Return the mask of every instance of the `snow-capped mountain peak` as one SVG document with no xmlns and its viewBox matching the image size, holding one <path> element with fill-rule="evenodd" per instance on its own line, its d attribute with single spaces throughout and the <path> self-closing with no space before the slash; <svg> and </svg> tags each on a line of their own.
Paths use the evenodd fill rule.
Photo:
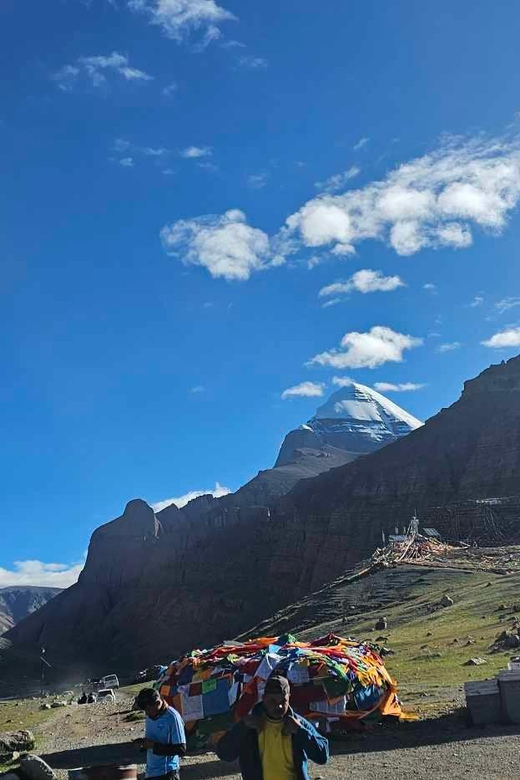
<svg viewBox="0 0 520 780">
<path fill-rule="evenodd" d="M 419 428 L 423 423 L 390 400 L 376 391 L 364 385 L 353 382 L 333 393 L 327 401 L 317 409 L 315 416 L 305 424 L 287 434 L 276 463 L 277 467 L 292 462 L 305 449 L 320 450 L 330 448 L 347 452 L 354 458 L 359 455 L 369 453 Z"/>
<path fill-rule="evenodd" d="M 397 421 L 408 426 L 410 430 L 414 430 L 424 424 L 396 404 L 368 386 L 353 382 L 332 394 L 326 403 L 318 408 L 315 415 L 315 419 L 333 419 L 337 418 L 362 420 L 377 422 L 386 422 L 393 427 Z"/>
</svg>

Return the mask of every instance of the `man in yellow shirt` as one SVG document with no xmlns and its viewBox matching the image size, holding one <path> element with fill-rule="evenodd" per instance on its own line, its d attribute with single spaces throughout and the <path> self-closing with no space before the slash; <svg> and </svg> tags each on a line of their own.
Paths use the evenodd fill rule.
<svg viewBox="0 0 520 780">
<path fill-rule="evenodd" d="M 227 761 L 239 760 L 243 780 L 309 780 L 307 760 L 310 759 L 319 764 L 325 764 L 328 759 L 328 740 L 319 734 L 312 724 L 302 717 L 295 714 L 290 705 L 290 685 L 286 678 L 276 675 L 267 680 L 264 692 L 263 701 L 254 708 L 252 713 L 230 729 L 217 744 L 216 751 L 220 759 Z"/>
</svg>

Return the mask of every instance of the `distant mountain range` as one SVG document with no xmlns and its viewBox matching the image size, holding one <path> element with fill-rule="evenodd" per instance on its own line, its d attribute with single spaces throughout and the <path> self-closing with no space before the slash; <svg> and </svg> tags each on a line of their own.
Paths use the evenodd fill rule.
<svg viewBox="0 0 520 780">
<path fill-rule="evenodd" d="M 163 661 L 200 644 L 209 645 L 237 634 L 342 573 L 381 545 L 382 533 L 409 519 L 415 510 L 425 518 L 430 510 L 461 501 L 520 494 L 520 357 L 490 368 L 465 385 L 461 398 L 422 425 L 401 410 L 397 415 L 387 400 L 358 384 L 342 389 L 325 404 L 307 426 L 287 435 L 275 468 L 261 474 L 232 496 L 196 499 L 181 510 L 173 505 L 156 514 L 143 500 L 130 501 L 121 517 L 97 529 L 91 539 L 86 565 L 78 582 L 5 635 L 12 646 L 12 659 L 31 653 L 40 641 L 48 647 L 48 656 L 72 673 L 75 663 L 83 675 L 88 666 L 94 671 L 128 670 Z M 292 466 L 310 450 L 315 461 L 326 462 L 330 447 L 354 456 L 369 445 L 377 449 L 350 462 L 297 482 L 287 494 L 262 503 L 261 475 Z M 267 479 L 266 496 L 281 489 Z"/>
<path fill-rule="evenodd" d="M 28 586 L 12 586 L 0 589 L 0 635 L 6 632 L 23 619 L 38 609 L 61 592 L 61 589 L 55 588 Z"/>
</svg>

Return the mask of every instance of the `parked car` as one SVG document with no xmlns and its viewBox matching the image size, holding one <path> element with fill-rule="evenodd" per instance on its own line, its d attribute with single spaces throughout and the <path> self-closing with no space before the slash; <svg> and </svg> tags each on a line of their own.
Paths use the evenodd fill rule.
<svg viewBox="0 0 520 780">
<path fill-rule="evenodd" d="M 97 703 L 112 703 L 116 701 L 115 692 L 110 688 L 106 688 L 98 691 L 97 696 Z"/>
<path fill-rule="evenodd" d="M 116 674 L 112 673 L 107 675 L 103 677 L 99 680 L 101 687 L 106 688 L 119 688 L 120 684 L 118 678 Z"/>
<path fill-rule="evenodd" d="M 163 665 L 157 664 L 135 673 L 133 683 L 142 683 L 150 681 L 154 681 L 158 679 L 163 673 L 167 667 Z"/>
</svg>

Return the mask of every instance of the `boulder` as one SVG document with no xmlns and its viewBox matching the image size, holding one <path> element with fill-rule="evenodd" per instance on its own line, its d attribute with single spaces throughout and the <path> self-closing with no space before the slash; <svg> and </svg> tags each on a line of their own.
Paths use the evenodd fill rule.
<svg viewBox="0 0 520 780">
<path fill-rule="evenodd" d="M 27 754 L 20 759 L 20 768 L 24 777 L 28 778 L 28 780 L 56 780 L 56 775 L 48 764 L 39 757 L 31 754 Z"/>
<path fill-rule="evenodd" d="M 32 732 L 27 730 L 21 730 L 16 732 L 12 732 L 0 733 L 0 759 L 10 759 L 15 752 L 25 752 L 34 748 L 35 741 Z"/>
<path fill-rule="evenodd" d="M 375 630 L 379 631 L 388 629 L 387 617 L 380 617 L 376 623 L 375 626 Z"/>
<path fill-rule="evenodd" d="M 454 602 L 452 598 L 449 596 L 445 594 L 442 598 L 440 602 L 441 606 L 444 607 L 448 607 L 453 606 Z"/>
<path fill-rule="evenodd" d="M 487 663 L 488 662 L 484 659 L 479 657 L 474 657 L 476 658 L 472 658 L 465 662 L 464 666 L 479 666 Z"/>
</svg>

